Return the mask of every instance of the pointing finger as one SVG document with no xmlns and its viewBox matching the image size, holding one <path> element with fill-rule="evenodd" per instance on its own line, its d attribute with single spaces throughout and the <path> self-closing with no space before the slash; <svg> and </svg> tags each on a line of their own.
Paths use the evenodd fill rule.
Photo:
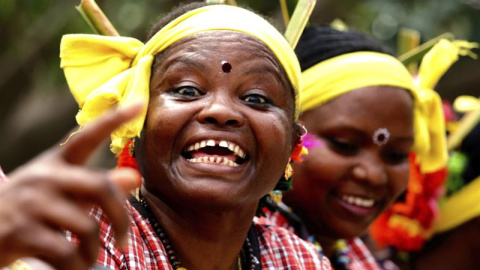
<svg viewBox="0 0 480 270">
<path fill-rule="evenodd" d="M 145 105 L 144 103 L 139 103 L 128 107 L 109 112 L 92 123 L 85 125 L 83 130 L 71 137 L 71 139 L 64 145 L 59 150 L 66 162 L 73 164 L 82 164 L 99 145 L 108 138 L 111 133 L 122 124 L 130 120 L 139 115 L 139 114 L 143 109 Z"/>
</svg>

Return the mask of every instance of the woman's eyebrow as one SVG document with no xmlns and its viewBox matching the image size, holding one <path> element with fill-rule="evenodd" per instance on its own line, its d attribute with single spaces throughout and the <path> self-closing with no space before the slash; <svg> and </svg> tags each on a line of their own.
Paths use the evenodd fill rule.
<svg viewBox="0 0 480 270">
<path fill-rule="evenodd" d="M 250 68 L 241 74 L 243 75 L 260 74 L 269 75 L 274 77 L 279 81 L 284 81 L 284 78 L 283 78 L 278 70 L 268 65 L 263 65 L 259 66 L 256 66 L 252 68 Z"/>
<path fill-rule="evenodd" d="M 198 61 L 196 61 L 190 57 L 180 56 L 181 57 L 171 59 L 166 63 L 167 67 L 167 69 L 175 65 L 179 64 L 183 64 L 185 65 L 194 67 L 201 70 L 205 70 L 206 68 L 206 66 L 202 63 Z"/>
</svg>

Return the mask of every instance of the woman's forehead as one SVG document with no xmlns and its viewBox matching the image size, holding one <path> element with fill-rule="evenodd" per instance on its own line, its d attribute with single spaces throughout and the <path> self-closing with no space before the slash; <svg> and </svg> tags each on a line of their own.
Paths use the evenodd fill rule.
<svg viewBox="0 0 480 270">
<path fill-rule="evenodd" d="M 407 90 L 399 88 L 387 86 L 373 86 L 358 89 L 339 96 L 320 106 L 304 114 L 305 117 L 311 118 L 313 117 L 324 124 L 328 122 L 333 124 L 348 123 L 361 126 L 361 122 L 365 126 L 374 122 L 381 121 L 395 125 L 402 125 L 410 130 L 413 126 L 413 101 Z"/>
<path fill-rule="evenodd" d="M 265 44 L 256 38 L 242 32 L 225 30 L 213 30 L 211 31 L 206 31 L 197 33 L 187 37 L 171 45 L 167 51 L 185 50 L 188 52 L 209 52 L 213 53 L 229 51 L 243 52 L 246 55 L 251 55 L 259 57 L 264 57 L 274 60 L 276 65 L 280 65 L 276 57 L 266 44 Z"/>
<path fill-rule="evenodd" d="M 198 33 L 176 42 L 165 51 L 162 56 L 163 67 L 166 68 L 178 62 L 202 68 L 207 68 L 204 66 L 211 65 L 221 67 L 225 61 L 229 63 L 232 71 L 240 66 L 247 70 L 254 72 L 270 73 L 278 79 L 283 84 L 287 86 L 289 85 L 288 79 L 281 65 L 276 57 L 270 49 L 262 42 L 254 37 L 244 33 L 236 31 L 207 31 Z"/>
</svg>

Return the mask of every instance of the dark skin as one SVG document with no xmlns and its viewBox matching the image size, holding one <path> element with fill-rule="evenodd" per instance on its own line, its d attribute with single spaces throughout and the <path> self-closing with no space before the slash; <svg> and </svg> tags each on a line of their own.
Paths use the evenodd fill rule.
<svg viewBox="0 0 480 270">
<path fill-rule="evenodd" d="M 123 207 L 125 195 L 141 183 L 140 175 L 132 169 L 113 170 L 109 171 L 83 167 L 84 163 L 96 148 L 109 137 L 110 133 L 121 124 L 131 119 L 139 113 L 143 105 L 137 105 L 132 107 L 107 114 L 94 123 L 86 126 L 83 131 L 72 137 L 66 145 L 53 147 L 9 175 L 7 183 L 0 185 L 0 205 L 5 207 L 0 207 L 0 266 L 7 266 L 17 259 L 24 257 L 35 257 L 29 260 L 36 269 L 66 269 L 85 270 L 95 263 L 99 247 L 98 226 L 95 220 L 88 215 L 88 209 L 93 205 L 100 206 L 112 222 L 118 245 L 124 246 L 129 224 L 128 215 Z M 78 248 L 68 242 L 63 233 L 64 228 L 79 236 L 81 242 Z"/>
<path fill-rule="evenodd" d="M 136 143 L 135 151 L 141 172 L 145 180 L 142 191 L 151 209 L 171 240 L 181 263 L 188 269 L 235 269 L 238 256 L 250 227 L 260 198 L 271 191 L 282 175 L 296 140 L 293 118 L 294 103 L 289 85 L 277 60 L 264 44 L 246 34 L 230 31 L 216 31 L 196 34 L 174 44 L 164 52 L 160 62 L 153 70 L 151 84 L 151 96 L 144 130 L 140 139 Z M 237 145 L 246 154 L 242 161 L 230 153 L 227 157 L 238 162 L 237 166 L 188 161 L 193 157 L 220 156 L 224 154 L 198 151 L 185 151 L 188 147 L 205 140 L 224 141 Z M 230 72 L 222 72 L 222 63 L 225 59 L 233 66 Z"/>
<path fill-rule="evenodd" d="M 347 239 L 359 236 L 364 233 L 372 222 L 405 190 L 409 172 L 408 154 L 413 144 L 413 102 L 406 90 L 383 86 L 373 86 L 358 89 L 338 97 L 321 106 L 302 114 L 301 119 L 309 132 L 317 137 L 324 145 L 311 149 L 302 163 L 294 164 L 295 179 L 292 190 L 284 196 L 284 200 L 304 221 L 310 233 L 314 234 L 327 256 L 332 256 L 335 242 L 340 239 Z M 372 137 L 379 128 L 387 128 L 391 135 L 386 144 L 380 146 L 374 143 Z"/>
</svg>

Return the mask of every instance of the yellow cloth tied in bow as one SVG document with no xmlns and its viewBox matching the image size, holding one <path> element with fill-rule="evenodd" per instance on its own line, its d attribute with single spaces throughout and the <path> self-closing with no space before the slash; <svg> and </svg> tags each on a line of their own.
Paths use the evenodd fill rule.
<svg viewBox="0 0 480 270">
<path fill-rule="evenodd" d="M 471 43 L 460 41 L 450 42 L 442 39 L 425 57 L 420 68 L 419 79 L 415 80 L 401 62 L 395 58 L 386 54 L 374 52 L 355 52 L 342 55 L 326 60 L 302 72 L 303 84 L 301 91 L 301 111 L 303 112 L 313 109 L 330 100 L 357 89 L 370 86 L 381 85 L 403 88 L 410 92 L 414 101 L 414 119 L 415 141 L 413 150 L 417 153 L 421 169 L 423 173 L 435 171 L 445 166 L 448 158 L 446 145 L 445 126 L 440 96 L 432 89 L 444 73 L 457 59 L 459 54 L 463 55 L 470 54 Z"/>
<path fill-rule="evenodd" d="M 227 30 L 241 32 L 257 38 L 269 47 L 281 64 L 295 92 L 296 104 L 295 118 L 298 119 L 299 109 L 300 69 L 298 61 L 292 48 L 283 36 L 268 22 L 254 13 L 238 7 L 223 5 L 210 5 L 190 11 L 172 21 L 158 32 L 145 44 L 135 39 L 126 37 L 111 37 L 81 34 L 73 35 L 65 35 L 62 39 L 60 51 L 61 64 L 71 91 L 79 106 L 80 110 L 76 117 L 78 124 L 83 125 L 93 120 L 117 104 L 121 107 L 141 101 L 147 102 L 149 98 L 149 87 L 151 68 L 154 56 L 181 39 L 201 32 L 215 30 Z M 112 138 L 111 150 L 116 154 L 120 153 L 127 141 L 132 138 L 139 136 L 143 127 L 146 115 L 146 107 L 144 112 L 137 118 L 123 125 L 112 133 Z"/>
<path fill-rule="evenodd" d="M 445 166 L 448 159 L 448 152 L 446 144 L 446 132 L 444 115 L 440 96 L 433 90 L 436 84 L 449 68 L 458 60 L 459 56 L 469 56 L 476 59 L 476 55 L 470 49 L 478 48 L 478 44 L 460 40 L 451 41 L 445 40 L 440 40 L 423 58 L 419 69 L 417 83 L 417 90 L 420 102 L 419 106 L 422 113 L 423 117 L 419 118 L 415 126 L 416 132 L 424 135 L 415 137 L 416 152 L 417 152 L 422 172 L 433 172 Z"/>
</svg>

